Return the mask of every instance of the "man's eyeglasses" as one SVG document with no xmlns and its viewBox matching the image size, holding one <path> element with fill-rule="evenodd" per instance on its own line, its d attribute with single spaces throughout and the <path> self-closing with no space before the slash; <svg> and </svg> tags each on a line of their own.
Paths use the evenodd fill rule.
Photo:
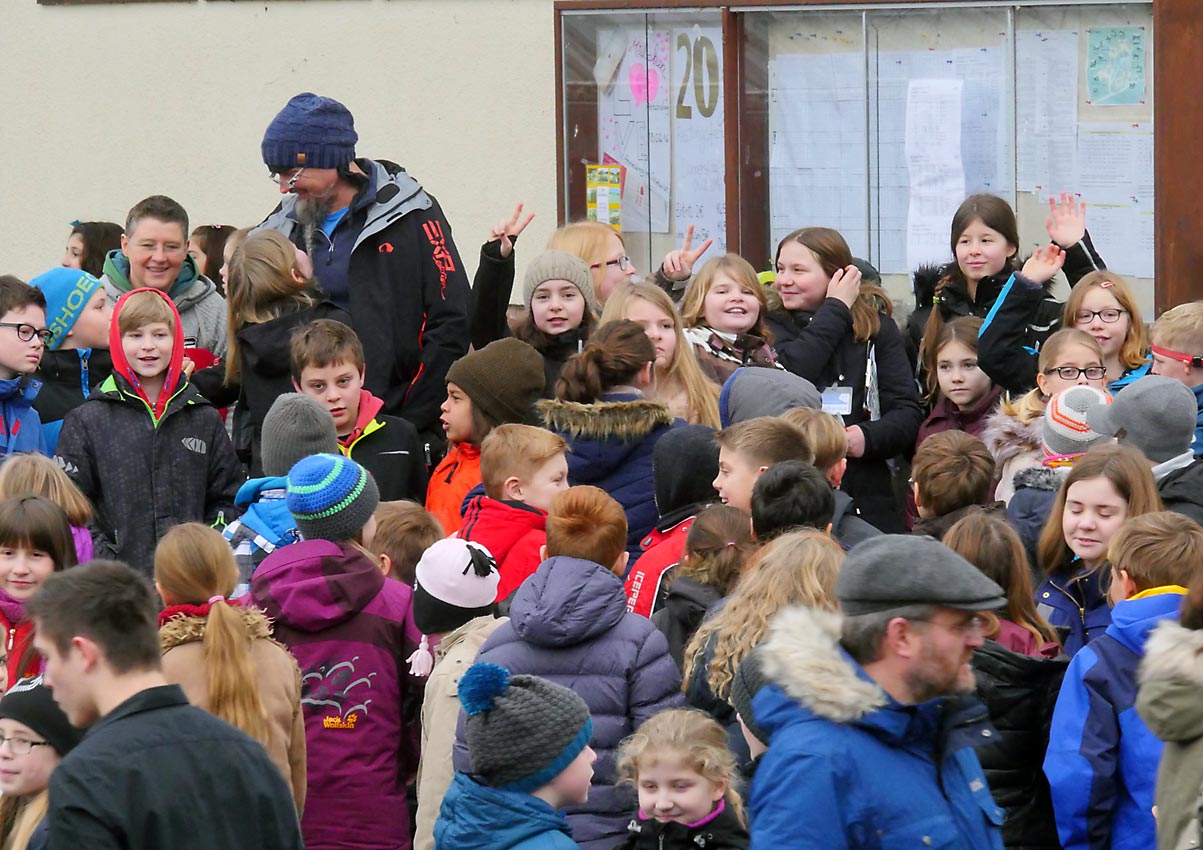
<svg viewBox="0 0 1203 850">
<path fill-rule="evenodd" d="M 1121 316 L 1128 314 L 1128 311 L 1114 308 L 1108 308 L 1103 310 L 1097 311 L 1081 310 L 1075 313 L 1075 323 L 1080 324 L 1092 322 L 1096 315 L 1103 322 L 1108 324 L 1117 322 Z"/>
<path fill-rule="evenodd" d="M 19 340 L 27 342 L 32 340 L 36 336 L 40 338 L 43 343 L 48 345 L 53 336 L 53 332 L 48 329 L 41 329 L 37 328 L 33 325 L 24 323 L 0 322 L 0 327 L 10 327 L 15 329 Z"/>
<path fill-rule="evenodd" d="M 47 741 L 31 741 L 23 738 L 15 737 L 0 737 L 0 747 L 7 743 L 12 754 L 19 756 L 28 755 L 35 746 L 49 745 Z"/>
<path fill-rule="evenodd" d="M 274 183 L 278 185 L 283 181 L 288 190 L 292 190 L 305 170 L 305 167 L 301 167 L 289 176 L 285 177 L 288 172 L 269 172 L 269 179 Z"/>
<path fill-rule="evenodd" d="M 1061 378 L 1068 381 L 1077 379 L 1080 375 L 1084 375 L 1088 380 L 1103 380 L 1106 376 L 1106 370 L 1104 366 L 1093 366 L 1082 368 L 1067 366 L 1051 368 L 1044 373 L 1048 375 L 1056 374 Z"/>
<path fill-rule="evenodd" d="M 617 265 L 621 271 L 629 271 L 632 267 L 632 263 L 629 257 L 625 255 L 612 260 L 593 264 L 590 268 L 597 268 L 603 265 Z"/>
</svg>

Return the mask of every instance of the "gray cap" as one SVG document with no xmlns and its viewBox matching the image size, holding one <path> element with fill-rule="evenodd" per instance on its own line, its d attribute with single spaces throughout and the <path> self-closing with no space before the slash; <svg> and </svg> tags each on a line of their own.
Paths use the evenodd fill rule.
<svg viewBox="0 0 1203 850">
<path fill-rule="evenodd" d="M 1119 443 L 1139 449 L 1151 463 L 1162 463 L 1189 450 L 1193 442 L 1199 408 L 1194 392 L 1179 381 L 1159 375 L 1146 375 L 1118 391 L 1111 405 L 1096 405 L 1086 411 L 1086 420 L 1093 431 L 1119 437 Z"/>
<path fill-rule="evenodd" d="M 299 460 L 311 455 L 324 453 L 339 454 L 337 434 L 332 415 L 315 399 L 299 393 L 286 393 L 277 397 L 266 414 L 261 427 L 261 443 L 260 454 L 264 475 L 283 478 Z"/>
<path fill-rule="evenodd" d="M 875 613 L 914 605 L 933 605 L 972 611 L 998 609 L 1007 602 L 1003 589 L 957 553 L 930 537 L 899 535 L 882 535 L 859 544 L 850 551 L 837 578 L 836 591 L 843 613 L 850 616 Z"/>
<path fill-rule="evenodd" d="M 737 368 L 726 381 L 720 394 L 720 418 L 723 428 L 750 419 L 767 416 L 775 417 L 795 408 L 802 407 L 818 410 L 822 409 L 822 397 L 815 385 L 808 380 L 790 372 L 778 369 L 758 366 L 750 366 Z"/>
</svg>

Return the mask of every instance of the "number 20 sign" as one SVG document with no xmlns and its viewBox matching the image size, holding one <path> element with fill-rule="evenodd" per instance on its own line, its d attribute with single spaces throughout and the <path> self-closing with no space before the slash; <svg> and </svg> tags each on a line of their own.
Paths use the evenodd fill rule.
<svg viewBox="0 0 1203 850">
<path fill-rule="evenodd" d="M 683 64 L 684 68 L 677 93 L 675 115 L 676 119 L 692 119 L 695 106 L 703 117 L 710 118 L 718 107 L 720 79 L 718 54 L 713 40 L 708 36 L 699 36 L 691 40 L 688 33 L 678 33 L 675 48 L 677 56 L 684 52 Z M 692 87 L 694 107 L 687 103 L 690 92 Z"/>
</svg>

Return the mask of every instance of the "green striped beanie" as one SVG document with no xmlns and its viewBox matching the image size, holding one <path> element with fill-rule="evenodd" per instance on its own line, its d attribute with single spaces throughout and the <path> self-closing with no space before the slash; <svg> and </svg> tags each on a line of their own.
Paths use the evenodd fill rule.
<svg viewBox="0 0 1203 850">
<path fill-rule="evenodd" d="M 371 518 L 379 502 L 378 488 L 371 476 L 362 466 L 340 455 L 322 453 L 303 458 L 292 467 L 287 478 L 286 504 L 303 538 L 309 540 L 347 541 L 358 535 Z"/>
</svg>

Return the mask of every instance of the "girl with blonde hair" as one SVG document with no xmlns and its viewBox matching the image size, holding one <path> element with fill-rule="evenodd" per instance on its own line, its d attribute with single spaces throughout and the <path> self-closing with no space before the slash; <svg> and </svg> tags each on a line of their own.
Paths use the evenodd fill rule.
<svg viewBox="0 0 1203 850">
<path fill-rule="evenodd" d="M 638 283 L 618 289 L 607 302 L 601 317 L 601 324 L 621 320 L 632 320 L 643 327 L 655 350 L 654 382 L 645 395 L 665 404 L 674 416 L 693 424 L 701 424 L 716 428 L 720 427 L 718 407 L 719 389 L 703 372 L 684 333 L 683 324 L 670 299 L 660 288 L 648 283 Z"/>
<path fill-rule="evenodd" d="M 93 515 L 91 503 L 58 465 L 49 457 L 38 454 L 15 454 L 0 466 L 0 499 L 29 495 L 42 496 L 57 505 L 64 513 L 69 521 L 78 563 L 85 563 L 93 558 L 93 543 L 91 533 L 88 527 Z"/>
<path fill-rule="evenodd" d="M 289 650 L 271 638 L 271 624 L 259 608 L 235 606 L 229 600 L 240 574 L 228 544 L 219 532 L 198 523 L 186 523 L 173 527 L 161 540 L 155 552 L 154 583 L 166 607 L 159 616 L 164 676 L 182 687 L 190 702 L 239 728 L 262 743 L 292 789 L 298 813 L 303 809 L 306 793 L 306 738 L 301 703 L 300 671 Z"/>
<path fill-rule="evenodd" d="M 783 368 L 777 361 L 771 345 L 773 337 L 765 322 L 768 307 L 764 290 L 752 265 L 736 254 L 727 254 L 707 262 L 690 284 L 681 303 L 682 319 L 687 327 L 686 335 L 708 377 L 721 385 L 740 366 L 759 366 Z"/>
</svg>

